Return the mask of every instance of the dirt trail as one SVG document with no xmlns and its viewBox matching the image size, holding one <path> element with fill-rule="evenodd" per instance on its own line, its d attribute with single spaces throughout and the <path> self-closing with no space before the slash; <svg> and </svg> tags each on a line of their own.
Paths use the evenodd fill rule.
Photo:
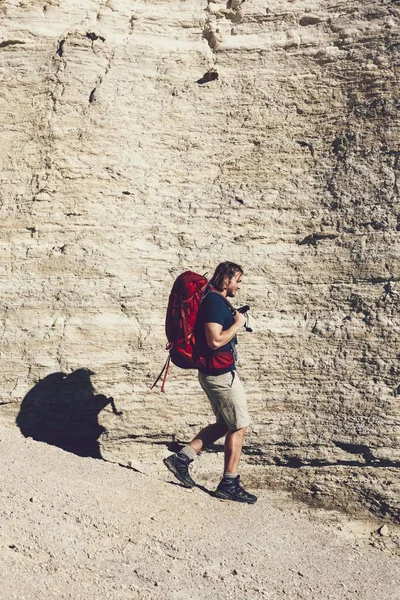
<svg viewBox="0 0 400 600">
<path fill-rule="evenodd" d="M 160 477 L 148 476 L 99 460 L 83 458 L 23 437 L 15 430 L 3 428 L 0 432 L 1 469 L 0 592 L 1 600 L 123 599 L 176 600 L 255 599 L 288 600 L 397 600 L 399 596 L 400 558 L 395 551 L 400 532 L 394 526 L 388 525 L 388 537 L 376 533 L 377 523 L 353 520 L 340 513 L 315 510 L 293 502 L 286 494 L 261 490 L 257 505 L 249 506 L 219 501 L 199 489 L 187 490 L 172 482 L 168 472 L 160 471 Z"/>
</svg>

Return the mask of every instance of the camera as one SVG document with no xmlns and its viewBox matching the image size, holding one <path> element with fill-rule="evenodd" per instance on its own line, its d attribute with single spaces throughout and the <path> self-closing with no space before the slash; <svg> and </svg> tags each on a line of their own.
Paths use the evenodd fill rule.
<svg viewBox="0 0 400 600">
<path fill-rule="evenodd" d="M 237 312 L 244 313 L 248 312 L 250 310 L 250 306 L 249 305 L 245 305 L 237 309 Z"/>
<path fill-rule="evenodd" d="M 247 332 L 253 332 L 252 321 L 251 323 L 252 320 L 249 313 L 250 307 L 249 305 L 245 305 L 241 307 L 236 310 L 244 315 L 246 320 L 244 326 Z"/>
</svg>

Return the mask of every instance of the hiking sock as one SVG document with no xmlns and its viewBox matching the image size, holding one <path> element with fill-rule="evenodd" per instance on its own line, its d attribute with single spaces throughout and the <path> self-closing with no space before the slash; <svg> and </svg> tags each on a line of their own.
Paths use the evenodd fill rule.
<svg viewBox="0 0 400 600">
<path fill-rule="evenodd" d="M 224 472 L 223 479 L 235 479 L 237 477 L 237 473 L 234 473 Z"/>
<path fill-rule="evenodd" d="M 197 452 L 188 444 L 182 448 L 178 454 L 178 456 L 181 455 L 185 456 L 191 460 L 194 460 L 197 456 Z"/>
</svg>

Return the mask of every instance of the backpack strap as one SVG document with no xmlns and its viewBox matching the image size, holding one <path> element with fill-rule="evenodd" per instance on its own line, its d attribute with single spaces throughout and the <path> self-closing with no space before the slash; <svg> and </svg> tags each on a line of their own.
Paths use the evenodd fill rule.
<svg viewBox="0 0 400 600">
<path fill-rule="evenodd" d="M 208 284 L 208 289 L 203 296 L 202 300 L 210 293 L 214 293 L 220 295 L 228 306 L 231 311 L 233 315 L 235 315 L 237 311 L 233 306 L 229 300 L 219 291 L 210 284 Z"/>
<path fill-rule="evenodd" d="M 164 375 L 162 382 L 161 388 L 161 392 L 164 392 L 165 383 L 169 368 L 171 358 L 169 353 L 166 361 L 160 373 L 155 381 L 150 388 L 151 390 L 155 387 L 162 376 Z"/>
</svg>

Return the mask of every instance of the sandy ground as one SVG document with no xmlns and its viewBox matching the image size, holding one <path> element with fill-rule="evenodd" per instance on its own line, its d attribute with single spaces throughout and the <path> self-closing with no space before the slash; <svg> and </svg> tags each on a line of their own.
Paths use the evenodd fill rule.
<svg viewBox="0 0 400 600">
<path fill-rule="evenodd" d="M 145 475 L 104 461 L 79 457 L 48 445 L 23 438 L 17 430 L 1 429 L 0 433 L 1 465 L 0 596 L 2 600 L 73 599 L 157 599 L 213 600 L 217 599 L 326 600 L 398 600 L 400 592 L 400 558 L 398 551 L 399 530 L 392 524 L 379 535 L 376 522 L 358 521 L 340 513 L 316 510 L 294 502 L 284 493 L 258 490 L 258 504 L 251 506 L 217 500 L 201 489 L 187 490 L 173 482 L 168 471 L 161 470 L 158 476 Z"/>
</svg>

